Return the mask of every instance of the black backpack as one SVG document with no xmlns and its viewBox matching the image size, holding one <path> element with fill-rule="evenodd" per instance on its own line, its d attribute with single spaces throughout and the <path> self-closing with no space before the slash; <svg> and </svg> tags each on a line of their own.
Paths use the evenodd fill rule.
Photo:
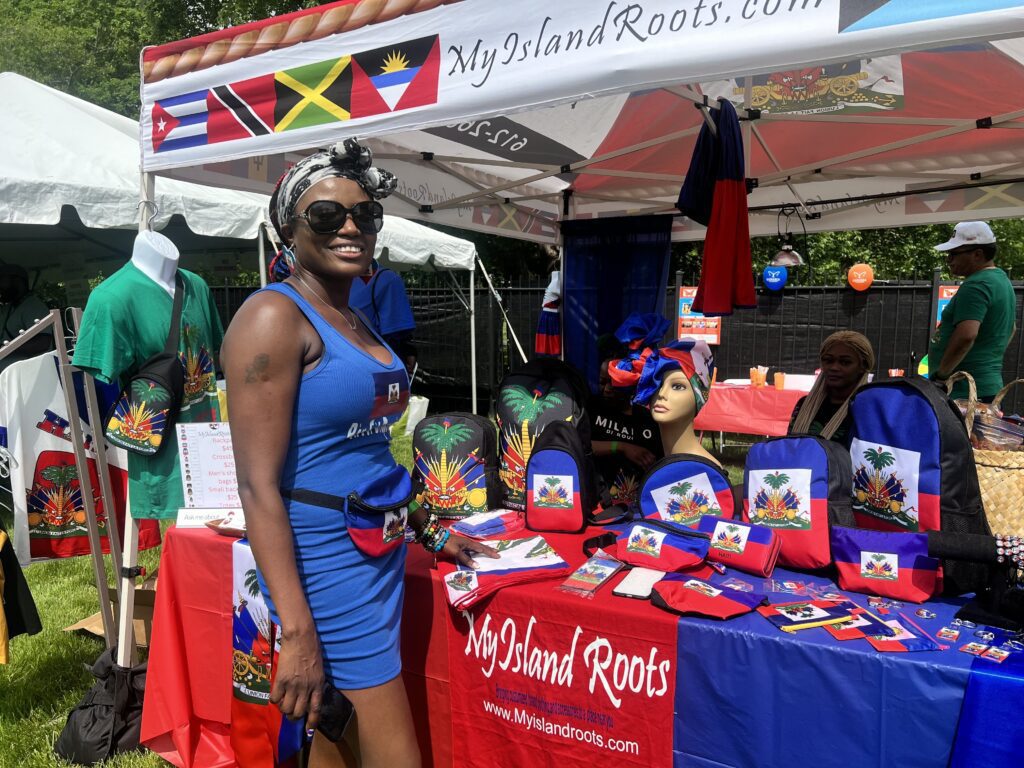
<svg viewBox="0 0 1024 768">
<path fill-rule="evenodd" d="M 493 423 L 485 417 L 468 413 L 454 412 L 426 417 L 417 424 L 413 438 L 413 481 L 418 493 L 422 493 L 422 507 L 442 518 L 456 519 L 501 507 L 503 487 L 498 476 L 496 431 Z"/>
<path fill-rule="evenodd" d="M 534 442 L 526 473 L 526 526 L 531 530 L 545 532 L 581 532 L 586 526 L 599 502 L 599 486 L 590 451 L 583 444 L 578 430 L 572 423 L 561 421 L 548 424 Z"/>
<path fill-rule="evenodd" d="M 585 408 L 588 392 L 586 383 L 581 374 L 568 364 L 555 358 L 537 358 L 518 371 L 508 374 L 500 384 L 496 407 L 499 436 L 499 475 L 504 487 L 503 507 L 524 512 L 526 508 L 526 471 L 535 442 L 549 424 L 562 421 L 571 424 L 578 434 L 585 453 L 590 454 L 590 427 Z"/>
<path fill-rule="evenodd" d="M 919 376 L 877 382 L 863 386 L 849 403 L 852 420 L 850 449 L 853 473 L 853 509 L 857 527 L 889 531 L 941 531 L 956 534 L 992 534 L 983 508 L 973 452 L 963 419 L 956 405 L 933 384 Z M 943 559 L 945 593 L 959 594 L 980 589 L 987 581 L 986 565 Z"/>
</svg>

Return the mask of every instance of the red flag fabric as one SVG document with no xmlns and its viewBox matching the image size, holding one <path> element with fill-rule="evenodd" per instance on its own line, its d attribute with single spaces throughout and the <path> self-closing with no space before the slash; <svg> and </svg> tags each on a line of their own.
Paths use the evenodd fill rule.
<svg viewBox="0 0 1024 768">
<path fill-rule="evenodd" d="M 752 308 L 757 304 L 752 270 L 743 146 L 738 117 L 731 102 L 723 99 L 713 113 L 718 136 L 713 135 L 707 123 L 702 127 L 677 204 L 678 209 L 696 222 L 707 225 L 700 281 L 692 310 L 708 315 L 731 314 L 734 308 Z"/>
</svg>

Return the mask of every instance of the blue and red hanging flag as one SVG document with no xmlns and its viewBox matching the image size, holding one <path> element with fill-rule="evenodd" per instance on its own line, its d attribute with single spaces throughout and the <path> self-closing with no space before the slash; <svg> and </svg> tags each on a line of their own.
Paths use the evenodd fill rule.
<svg viewBox="0 0 1024 768">
<path fill-rule="evenodd" d="M 704 246 L 701 276 L 692 310 L 709 315 L 731 314 L 734 308 L 751 308 L 757 304 L 752 270 L 743 145 L 738 117 L 732 103 L 727 100 L 720 100 L 718 109 L 713 111 L 717 137 L 706 124 L 702 127 L 677 203 L 679 211 L 707 228 Z"/>
</svg>

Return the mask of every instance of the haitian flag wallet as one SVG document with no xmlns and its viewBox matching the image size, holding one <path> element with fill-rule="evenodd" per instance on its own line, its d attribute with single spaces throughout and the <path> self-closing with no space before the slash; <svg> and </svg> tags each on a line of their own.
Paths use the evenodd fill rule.
<svg viewBox="0 0 1024 768">
<path fill-rule="evenodd" d="M 848 621 L 852 604 L 848 601 L 810 600 L 797 602 L 770 605 L 757 608 L 758 612 L 770 622 L 783 631 L 789 632 Z"/>
<path fill-rule="evenodd" d="M 838 573 L 838 583 L 842 589 L 918 603 L 926 601 L 942 591 L 942 573 L 939 560 L 928 556 L 927 533 L 893 532 L 833 526 L 831 532 L 832 553 Z"/>
<path fill-rule="evenodd" d="M 721 563 L 745 572 L 766 577 L 770 576 L 775 566 L 781 546 L 781 539 L 774 530 L 766 526 L 747 523 L 737 520 L 728 520 L 706 514 L 700 518 L 696 530 L 710 534 L 711 539 L 708 553 L 708 560 Z"/>
<path fill-rule="evenodd" d="M 709 549 L 709 534 L 697 531 L 681 525 L 662 521 L 645 519 L 628 525 L 616 541 L 616 555 L 619 560 L 633 566 L 640 566 L 666 572 L 671 572 L 691 568 L 705 560 Z"/>
<path fill-rule="evenodd" d="M 747 592 L 728 587 L 723 576 L 715 572 L 703 579 L 688 573 L 669 573 L 652 587 L 651 604 L 673 613 L 684 615 L 696 615 L 723 620 L 751 612 L 766 601 L 765 595 L 754 590 Z"/>
</svg>

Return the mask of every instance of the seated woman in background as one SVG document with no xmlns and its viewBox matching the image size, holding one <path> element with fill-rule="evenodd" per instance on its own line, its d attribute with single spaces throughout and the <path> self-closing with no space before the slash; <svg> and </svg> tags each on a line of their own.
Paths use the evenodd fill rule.
<svg viewBox="0 0 1024 768">
<path fill-rule="evenodd" d="M 848 411 L 848 401 L 858 387 L 868 382 L 868 375 L 875 365 L 875 354 L 868 339 L 860 333 L 849 331 L 839 331 L 826 338 L 819 351 L 820 373 L 810 392 L 799 400 L 794 410 L 788 433 L 816 435 L 847 445 L 852 420 Z"/>
</svg>

